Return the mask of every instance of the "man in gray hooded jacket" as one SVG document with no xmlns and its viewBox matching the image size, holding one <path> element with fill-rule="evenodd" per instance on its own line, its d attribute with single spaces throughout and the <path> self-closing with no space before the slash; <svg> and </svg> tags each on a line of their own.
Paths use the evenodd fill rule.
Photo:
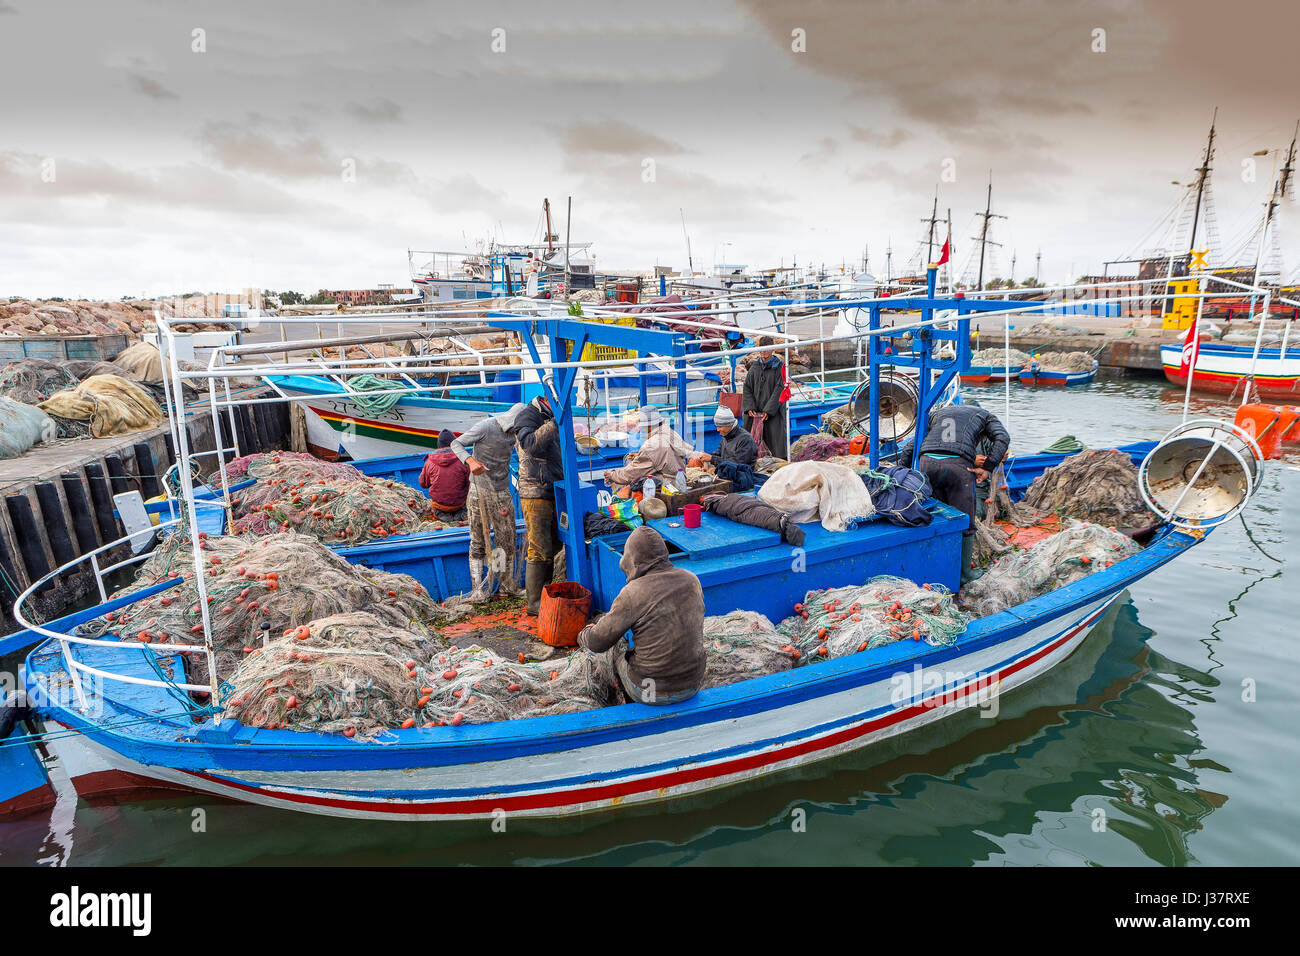
<svg viewBox="0 0 1300 956">
<path fill-rule="evenodd" d="M 608 652 L 625 694 L 633 701 L 664 706 L 688 699 L 697 693 L 704 678 L 706 662 L 703 640 L 704 600 L 699 579 L 691 572 L 673 567 L 663 537 L 644 524 L 633 531 L 626 542 L 620 566 L 628 580 L 606 614 L 584 628 L 578 637 L 579 644 L 592 652 Z M 630 629 L 633 637 L 631 649 L 622 637 Z"/>
<path fill-rule="evenodd" d="M 452 452 L 469 468 L 470 482 L 466 505 L 470 533 L 469 566 L 473 588 L 469 600 L 479 604 L 490 596 L 492 575 L 499 581 L 502 593 L 509 596 L 518 596 L 522 593 L 517 580 L 517 537 L 514 502 L 510 490 L 510 459 L 515 450 L 515 428 L 518 415 L 526 407 L 522 404 L 517 404 L 500 415 L 483 418 L 451 443 Z M 491 565 L 484 565 L 489 549 L 492 556 Z M 496 546 L 489 539 L 489 529 Z"/>
</svg>

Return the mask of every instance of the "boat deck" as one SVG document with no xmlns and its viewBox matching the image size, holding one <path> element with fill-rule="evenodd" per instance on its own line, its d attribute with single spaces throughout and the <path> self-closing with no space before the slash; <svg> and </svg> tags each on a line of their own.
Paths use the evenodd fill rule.
<svg viewBox="0 0 1300 956">
<path fill-rule="evenodd" d="M 818 522 L 802 523 L 805 540 L 798 548 L 785 543 L 777 532 L 745 525 L 708 512 L 702 513 L 699 529 L 686 528 L 680 516 L 646 522 L 666 539 L 674 565 L 691 571 L 700 579 L 708 615 L 721 615 L 739 607 L 759 612 L 775 622 L 789 616 L 810 589 L 860 584 L 874 576 L 887 574 L 957 590 L 960 574 L 960 538 L 969 521 L 965 514 L 932 498 L 926 506 L 933 519 L 926 527 L 900 527 L 877 515 L 843 532 L 829 532 Z M 626 581 L 619 564 L 628 533 L 601 537 L 587 543 L 596 571 L 596 604 L 607 608 Z"/>
</svg>

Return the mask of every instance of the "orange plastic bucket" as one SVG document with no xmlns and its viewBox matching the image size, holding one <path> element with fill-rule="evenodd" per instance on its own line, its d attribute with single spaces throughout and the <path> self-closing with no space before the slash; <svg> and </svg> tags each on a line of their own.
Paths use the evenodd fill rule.
<svg viewBox="0 0 1300 956">
<path fill-rule="evenodd" d="M 857 435 L 850 438 L 849 449 L 849 455 L 861 455 L 867 446 L 868 440 L 868 436 L 864 435 Z"/>
<path fill-rule="evenodd" d="M 587 622 L 592 600 L 592 593 L 578 582 L 561 582 L 546 585 L 540 600 L 537 630 L 539 639 L 550 646 L 559 647 L 576 647 L 578 635 Z"/>
<path fill-rule="evenodd" d="M 1276 406 L 1264 404 L 1246 404 L 1238 408 L 1233 422 L 1239 426 L 1258 443 L 1264 459 L 1275 459 L 1281 456 L 1282 430 L 1279 426 L 1283 411 Z"/>
</svg>

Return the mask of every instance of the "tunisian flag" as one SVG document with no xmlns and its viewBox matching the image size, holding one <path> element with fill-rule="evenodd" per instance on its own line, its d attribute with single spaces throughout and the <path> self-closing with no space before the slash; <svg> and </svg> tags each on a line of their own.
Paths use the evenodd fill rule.
<svg viewBox="0 0 1300 956">
<path fill-rule="evenodd" d="M 937 266 L 943 265 L 949 261 L 950 253 L 950 238 L 945 240 L 944 244 L 941 251 L 941 255 L 934 265 Z"/>
<path fill-rule="evenodd" d="M 1183 342 L 1180 360 L 1180 374 L 1187 376 L 1191 375 L 1199 355 L 1199 336 L 1198 323 L 1194 322 L 1189 328 Z"/>
</svg>

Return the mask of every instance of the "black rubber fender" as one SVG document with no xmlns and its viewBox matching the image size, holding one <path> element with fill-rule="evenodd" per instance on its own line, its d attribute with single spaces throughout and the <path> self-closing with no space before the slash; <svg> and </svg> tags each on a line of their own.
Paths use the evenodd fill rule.
<svg viewBox="0 0 1300 956">
<path fill-rule="evenodd" d="M 133 445 L 137 473 L 140 483 L 142 496 L 146 499 L 156 497 L 163 493 L 150 446 L 147 442 L 138 442 Z"/>
<path fill-rule="evenodd" d="M 86 554 L 99 546 L 99 540 L 95 530 L 92 512 L 81 477 L 77 474 L 69 472 L 62 475 L 61 479 L 73 523 L 79 554 Z"/>
<path fill-rule="evenodd" d="M 61 566 L 72 563 L 77 555 L 63 511 L 58 492 L 52 482 L 41 482 L 34 487 L 46 533 L 56 563 Z"/>
</svg>

